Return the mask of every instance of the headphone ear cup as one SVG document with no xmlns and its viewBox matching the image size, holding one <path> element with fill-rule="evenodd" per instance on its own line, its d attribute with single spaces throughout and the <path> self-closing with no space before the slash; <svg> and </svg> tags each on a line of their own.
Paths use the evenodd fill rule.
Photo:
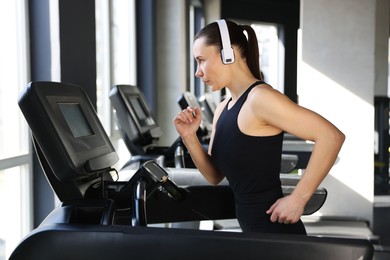
<svg viewBox="0 0 390 260">
<path fill-rule="evenodd" d="M 227 49 L 226 48 L 222 49 L 221 52 L 222 62 L 227 65 L 227 64 L 231 64 L 234 63 L 235 59 L 234 56 L 234 52 L 232 47 L 231 47 Z"/>
<path fill-rule="evenodd" d="M 222 44 L 221 56 L 223 64 L 230 64 L 234 63 L 235 60 L 233 48 L 231 46 L 230 38 L 228 29 L 226 21 L 223 19 L 219 20 L 217 20 L 217 25 L 218 23 Z"/>
</svg>

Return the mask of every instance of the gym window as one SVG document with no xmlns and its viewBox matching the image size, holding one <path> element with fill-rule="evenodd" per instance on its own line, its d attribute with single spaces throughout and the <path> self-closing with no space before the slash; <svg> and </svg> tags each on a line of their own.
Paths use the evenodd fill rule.
<svg viewBox="0 0 390 260">
<path fill-rule="evenodd" d="M 0 259 L 8 259 L 11 253 L 19 242 L 32 229 L 31 174 L 31 167 L 32 155 L 28 127 L 18 107 L 18 98 L 20 93 L 28 81 L 29 75 L 29 62 L 27 48 L 27 1 L 21 0 L 13 1 L 0 1 L 0 33 L 3 40 L 0 45 L 0 159 L 0 206 L 2 209 L 0 216 Z"/>
<path fill-rule="evenodd" d="M 136 40 L 135 7 L 135 0 L 122 1 L 118 0 L 109 1 L 101 0 L 96 0 L 96 38 L 97 80 L 97 113 L 107 133 L 109 134 L 112 141 L 120 158 L 128 158 L 128 152 L 120 136 L 116 126 L 109 98 L 109 92 L 112 86 L 118 84 L 126 84 L 135 85 L 137 81 L 136 78 Z"/>
</svg>

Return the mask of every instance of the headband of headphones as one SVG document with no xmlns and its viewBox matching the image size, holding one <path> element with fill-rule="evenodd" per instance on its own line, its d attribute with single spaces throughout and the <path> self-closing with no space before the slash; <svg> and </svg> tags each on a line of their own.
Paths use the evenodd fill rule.
<svg viewBox="0 0 390 260">
<path fill-rule="evenodd" d="M 231 46 L 230 38 L 228 29 L 226 21 L 223 19 L 215 21 L 218 23 L 222 42 L 222 51 L 221 49 L 222 62 L 225 64 L 229 64 L 234 63 L 235 59 L 233 49 Z"/>
</svg>

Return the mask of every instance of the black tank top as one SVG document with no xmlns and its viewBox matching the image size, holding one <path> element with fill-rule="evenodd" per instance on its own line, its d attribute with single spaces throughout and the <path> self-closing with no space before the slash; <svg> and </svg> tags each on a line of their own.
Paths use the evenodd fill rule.
<svg viewBox="0 0 390 260">
<path fill-rule="evenodd" d="M 280 174 L 281 156 L 283 133 L 271 136 L 250 136 L 241 132 L 237 124 L 239 112 L 247 98 L 248 94 L 255 86 L 265 82 L 259 81 L 253 84 L 243 93 L 232 107 L 228 110 L 229 101 L 220 116 L 218 120 L 211 153 L 212 159 L 215 165 L 226 177 L 235 195 L 236 202 L 240 204 L 249 202 L 256 198 L 256 194 L 260 195 L 272 190 L 281 190 Z"/>
<path fill-rule="evenodd" d="M 283 196 L 280 179 L 281 152 L 284 132 L 271 136 L 250 136 L 241 132 L 237 122 L 239 113 L 247 98 L 248 93 L 257 85 L 265 82 L 259 81 L 250 86 L 239 98 L 232 108 L 228 109 L 228 102 L 220 116 L 217 123 L 214 138 L 211 157 L 215 165 L 227 178 L 235 196 L 236 208 L 236 216 L 241 228 L 245 232 L 264 232 L 271 233 L 306 234 L 305 228 L 301 220 L 294 224 L 283 224 L 276 222 L 271 222 L 270 217 L 266 212 L 277 199 Z"/>
</svg>

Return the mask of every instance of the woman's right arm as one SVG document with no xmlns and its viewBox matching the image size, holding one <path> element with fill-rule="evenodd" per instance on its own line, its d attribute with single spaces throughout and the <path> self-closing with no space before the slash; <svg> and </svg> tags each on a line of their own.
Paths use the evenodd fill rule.
<svg viewBox="0 0 390 260">
<path fill-rule="evenodd" d="M 204 149 L 198 138 L 196 133 L 200 125 L 201 119 L 201 114 L 199 108 L 190 108 L 190 107 L 180 112 L 173 120 L 175 126 L 189 152 L 194 163 L 197 168 L 208 182 L 213 185 L 216 185 L 223 180 L 224 176 L 218 171 L 212 162 L 211 157 Z M 214 131 L 212 131 L 210 142 L 210 146 L 212 145 L 213 133 Z"/>
</svg>

